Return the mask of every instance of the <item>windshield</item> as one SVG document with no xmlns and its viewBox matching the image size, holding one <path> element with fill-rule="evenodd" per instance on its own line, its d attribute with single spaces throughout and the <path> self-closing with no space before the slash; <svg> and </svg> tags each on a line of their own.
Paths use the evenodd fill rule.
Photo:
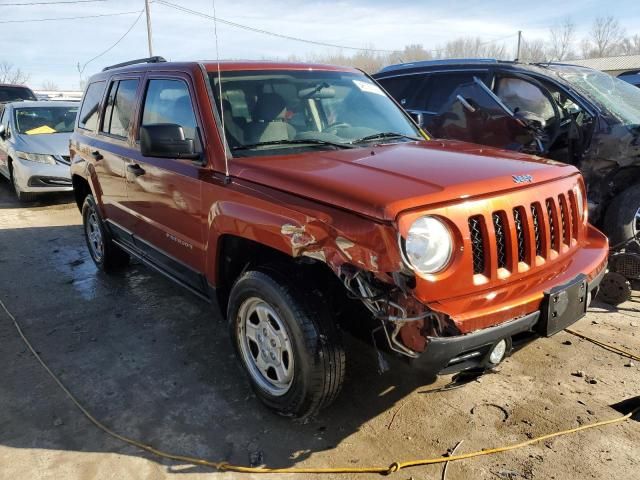
<svg viewBox="0 0 640 480">
<path fill-rule="evenodd" d="M 0 103 L 16 101 L 25 100 L 38 100 L 31 91 L 31 90 L 25 87 L 15 86 L 0 86 Z"/>
<path fill-rule="evenodd" d="M 589 98 L 615 117 L 618 121 L 627 126 L 635 126 L 640 125 L 640 89 L 626 82 L 599 71 L 581 69 L 559 70 L 559 75 L 570 83 L 575 89 Z"/>
<path fill-rule="evenodd" d="M 27 135 L 42 134 L 67 133 L 73 131 L 78 107 L 29 107 L 15 109 L 15 122 L 18 133 Z"/>
<path fill-rule="evenodd" d="M 358 73 L 317 71 L 257 71 L 227 72 L 222 74 L 222 103 L 220 99 L 217 73 L 210 73 L 210 78 L 217 105 L 222 104 L 226 138 L 234 156 L 274 154 L 298 153 L 300 149 L 351 148 L 379 143 L 423 140 L 420 132 L 387 95 L 373 82 L 365 76 Z"/>
</svg>

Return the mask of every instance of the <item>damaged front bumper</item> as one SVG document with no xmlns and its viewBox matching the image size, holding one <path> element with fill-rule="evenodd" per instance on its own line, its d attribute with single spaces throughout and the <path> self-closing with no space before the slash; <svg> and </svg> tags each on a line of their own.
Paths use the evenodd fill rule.
<svg viewBox="0 0 640 480">
<path fill-rule="evenodd" d="M 462 335 L 446 337 L 427 337 L 427 346 L 424 352 L 417 358 L 412 359 L 412 366 L 416 367 L 434 374 L 445 374 L 473 368 L 485 368 L 491 365 L 489 358 L 490 352 L 495 345 L 502 340 L 506 340 L 509 347 L 521 345 L 541 335 L 545 335 L 545 314 L 543 308 L 515 319 L 493 326 Z M 588 294 L 583 300 L 588 303 L 594 295 L 607 269 L 603 268 L 588 284 Z M 566 327 L 580 319 L 583 315 L 577 315 Z M 578 275 L 576 279 L 584 278 L 584 275 Z M 575 279 L 568 283 L 574 283 Z"/>
</svg>

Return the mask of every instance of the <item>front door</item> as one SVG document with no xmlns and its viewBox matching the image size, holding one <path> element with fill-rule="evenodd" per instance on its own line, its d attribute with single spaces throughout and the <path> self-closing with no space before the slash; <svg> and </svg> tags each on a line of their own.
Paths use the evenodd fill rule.
<svg viewBox="0 0 640 480">
<path fill-rule="evenodd" d="M 523 121 L 518 120 L 513 112 L 478 78 L 474 78 L 472 82 L 461 85 L 453 92 L 431 125 L 431 133 L 437 138 L 450 138 L 485 145 L 516 150 L 521 150 L 533 141 L 533 134 Z"/>
<path fill-rule="evenodd" d="M 201 182 L 199 178 L 206 170 L 200 161 L 172 158 L 143 157 L 137 147 L 126 171 L 127 197 L 126 206 L 135 215 L 134 240 L 137 247 L 173 276 L 194 289 L 204 291 L 202 272 L 205 258 L 204 251 L 204 226 L 207 214 L 201 212 Z M 181 126 L 187 139 L 193 139 L 198 150 L 202 151 L 198 130 L 198 115 L 193 100 L 194 96 L 189 87 L 188 79 L 176 74 L 176 76 L 150 76 L 146 79 L 144 99 L 140 114 L 139 127 L 158 124 L 175 124 Z"/>
</svg>

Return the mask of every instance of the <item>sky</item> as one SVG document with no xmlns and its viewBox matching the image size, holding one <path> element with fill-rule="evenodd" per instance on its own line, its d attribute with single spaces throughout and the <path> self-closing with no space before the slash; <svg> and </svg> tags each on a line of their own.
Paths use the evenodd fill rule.
<svg viewBox="0 0 640 480">
<path fill-rule="evenodd" d="M 339 1 L 293 0 L 215 0 L 216 14 L 221 19 L 284 35 L 345 46 L 394 50 L 418 43 L 430 50 L 459 36 L 471 36 L 515 46 L 517 30 L 522 30 L 525 39 L 545 38 L 550 28 L 569 16 L 578 28 L 578 38 L 585 34 L 596 16 L 612 15 L 618 18 L 629 34 L 640 34 L 640 3 L 636 0 L 617 0 L 606 2 L 599 0 L 539 0 L 520 3 L 512 0 L 439 0 L 343 0 Z M 146 21 L 144 13 L 139 16 L 144 7 L 144 0 L 110 0 L 49 5 L 7 5 L 17 3 L 52 2 L 56 0 L 0 0 L 0 62 L 7 61 L 29 74 L 29 86 L 39 90 L 45 82 L 52 82 L 60 88 L 77 90 L 81 81 L 105 66 L 135 58 L 148 56 Z M 216 52 L 213 21 L 153 1 L 150 5 L 154 54 L 173 60 L 216 59 Z M 218 23 L 218 42 L 220 58 L 249 59 L 285 59 L 292 54 L 301 57 L 335 52 L 339 49 L 309 44 L 248 31 Z M 213 15 L 213 0 L 165 0 L 208 15 Z M 51 21 L 21 22 L 27 20 L 111 14 L 136 11 L 123 15 Z M 114 45 L 131 27 L 130 32 L 108 52 L 94 60 L 90 60 Z M 345 55 L 353 50 L 343 49 Z"/>
</svg>

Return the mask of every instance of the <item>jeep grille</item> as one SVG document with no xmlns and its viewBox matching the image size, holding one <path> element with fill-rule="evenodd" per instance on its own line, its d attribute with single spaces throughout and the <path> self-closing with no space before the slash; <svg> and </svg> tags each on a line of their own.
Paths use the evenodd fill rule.
<svg viewBox="0 0 640 480">
<path fill-rule="evenodd" d="M 505 269 L 513 272 L 518 270 L 518 263 L 524 263 L 530 266 L 535 265 L 535 257 L 548 259 L 562 251 L 561 246 L 569 248 L 578 240 L 579 221 L 575 195 L 573 190 L 544 200 L 544 214 L 540 203 L 534 202 L 528 205 L 517 205 L 508 213 L 502 210 L 491 213 L 492 232 L 485 228 L 485 218 L 482 214 L 469 217 L 468 221 L 472 252 L 473 270 L 474 274 L 489 275 L 490 261 L 489 241 L 495 249 L 495 264 L 498 269 Z M 487 238 L 490 234 L 493 238 Z"/>
</svg>

